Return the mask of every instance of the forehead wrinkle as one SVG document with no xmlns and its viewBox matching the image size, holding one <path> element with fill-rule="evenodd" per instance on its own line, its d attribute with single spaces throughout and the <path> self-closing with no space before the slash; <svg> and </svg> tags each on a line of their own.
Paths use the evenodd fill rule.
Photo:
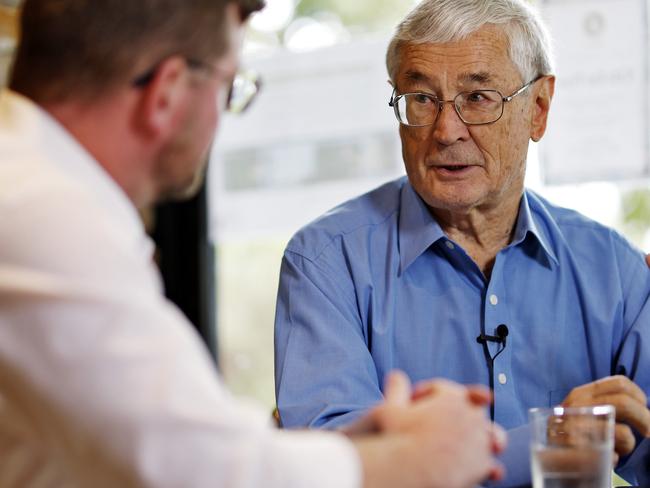
<svg viewBox="0 0 650 488">
<path fill-rule="evenodd" d="M 432 87 L 442 85 L 448 82 L 452 82 L 457 86 L 464 86 L 470 84 L 495 84 L 503 81 L 503 77 L 489 69 L 481 62 L 465 62 L 463 67 L 450 65 L 446 63 L 442 64 L 437 64 L 421 58 L 411 57 L 408 61 L 409 66 L 400 74 L 398 74 L 398 78 L 407 83 L 421 83 Z"/>
</svg>

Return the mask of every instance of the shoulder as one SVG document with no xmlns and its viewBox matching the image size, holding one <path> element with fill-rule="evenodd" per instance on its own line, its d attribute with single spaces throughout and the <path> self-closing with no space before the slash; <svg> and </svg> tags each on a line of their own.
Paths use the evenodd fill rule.
<svg viewBox="0 0 650 488">
<path fill-rule="evenodd" d="M 4 224 L 0 232 L 8 234 L 10 225 L 15 231 L 28 221 L 33 224 L 24 228 L 35 234 L 46 229 L 38 225 L 51 221 L 55 215 L 66 222 L 75 216 L 69 213 L 71 208 L 88 205 L 87 191 L 64 173 L 58 170 L 46 156 L 37 152 L 13 150 L 10 146 L 0 167 L 0 213 Z M 0 144 L 0 149 L 7 149 L 5 145 Z M 68 218 L 62 219 L 65 210 Z"/>
<path fill-rule="evenodd" d="M 0 220 L 3 224 L 0 228 L 0 263 L 5 266 L 28 270 L 32 273 L 41 273 L 71 282 L 90 284 L 102 283 L 107 285 L 124 286 L 125 276 L 133 276 L 132 283 L 151 283 L 151 275 L 148 262 L 143 260 L 135 245 L 141 238 L 132 234 L 97 197 L 94 189 L 59 169 L 47 155 L 24 151 L 3 160 L 0 166 Z"/>
<path fill-rule="evenodd" d="M 315 259 L 328 247 L 335 241 L 373 232 L 376 228 L 391 224 L 396 219 L 399 212 L 402 190 L 407 181 L 405 176 L 385 184 L 360 196 L 345 202 L 335 207 L 301 229 L 293 236 L 286 248 L 287 252 L 297 254 L 308 259 Z"/>
<path fill-rule="evenodd" d="M 609 257 L 619 259 L 638 261 L 643 261 L 643 253 L 627 239 L 614 229 L 598 222 L 576 211 L 553 204 L 537 193 L 527 190 L 527 195 L 531 211 L 536 221 L 542 224 L 544 231 L 551 239 L 555 246 L 565 246 L 572 250 L 574 254 L 605 260 Z"/>
</svg>

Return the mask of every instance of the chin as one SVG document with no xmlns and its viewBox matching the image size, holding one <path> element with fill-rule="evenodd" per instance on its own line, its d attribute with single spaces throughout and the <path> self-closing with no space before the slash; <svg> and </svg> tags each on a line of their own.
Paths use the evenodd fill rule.
<svg viewBox="0 0 650 488">
<path fill-rule="evenodd" d="M 481 195 L 473 194 L 466 192 L 461 189 L 454 191 L 445 191 L 441 189 L 438 191 L 426 190 L 421 192 L 416 189 L 416 191 L 429 207 L 435 210 L 443 210 L 455 212 L 466 212 L 481 204 L 482 200 Z"/>
<path fill-rule="evenodd" d="M 473 208 L 477 206 L 477 203 L 472 201 L 473 202 L 458 200 L 454 200 L 450 201 L 444 200 L 442 201 L 438 200 L 434 200 L 428 205 L 434 210 L 443 210 L 456 213 L 467 213 Z"/>
<path fill-rule="evenodd" d="M 160 202 L 173 201 L 179 201 L 188 200 L 194 197 L 200 190 L 205 179 L 205 171 L 199 171 L 188 179 L 181 183 L 171 185 L 161 191 L 158 201 Z"/>
</svg>

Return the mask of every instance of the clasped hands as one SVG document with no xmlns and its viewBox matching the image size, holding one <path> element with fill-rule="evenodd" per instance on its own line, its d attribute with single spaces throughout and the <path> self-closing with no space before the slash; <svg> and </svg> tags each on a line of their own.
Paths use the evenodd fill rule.
<svg viewBox="0 0 650 488">
<path fill-rule="evenodd" d="M 384 390 L 385 401 L 356 423 L 342 430 L 354 440 L 378 434 L 393 442 L 391 461 L 396 463 L 400 472 L 409 474 L 400 478 L 398 486 L 461 488 L 473 486 L 487 479 L 500 479 L 503 475 L 503 468 L 494 457 L 504 449 L 506 435 L 502 429 L 491 422 L 486 414 L 486 408 L 493 399 L 488 389 L 482 386 L 463 386 L 444 380 L 430 381 L 412 388 L 408 378 L 402 372 L 392 372 L 387 378 Z"/>
</svg>

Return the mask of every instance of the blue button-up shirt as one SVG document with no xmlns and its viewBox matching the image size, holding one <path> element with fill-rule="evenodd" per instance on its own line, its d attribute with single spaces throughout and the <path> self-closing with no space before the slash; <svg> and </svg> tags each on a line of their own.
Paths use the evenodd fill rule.
<svg viewBox="0 0 650 488">
<path fill-rule="evenodd" d="M 427 207 L 403 177 L 336 208 L 298 232 L 289 243 L 283 259 L 276 316 L 276 393 L 282 424 L 286 427 L 306 426 L 332 428 L 351 421 L 382 400 L 383 377 L 394 368 L 402 369 L 415 382 L 441 376 L 462 383 L 491 385 L 494 389 L 494 420 L 510 431 L 510 446 L 503 458 L 508 474 L 504 485 L 512 486 L 529 483 L 527 409 L 560 403 L 574 387 L 614 374 L 625 374 L 650 393 L 650 276 L 643 255 L 616 232 L 567 209 L 556 207 L 531 191 L 523 193 L 512 243 L 498 253 L 489 281 L 461 246 L 447 238 Z M 618 471 L 630 479 L 649 480 L 650 457 L 646 440 Z M 483 346 L 476 341 L 479 334 L 493 335 L 501 323 L 509 329 L 505 345 L 488 343 L 490 356 L 496 356 L 491 369 Z"/>
</svg>

